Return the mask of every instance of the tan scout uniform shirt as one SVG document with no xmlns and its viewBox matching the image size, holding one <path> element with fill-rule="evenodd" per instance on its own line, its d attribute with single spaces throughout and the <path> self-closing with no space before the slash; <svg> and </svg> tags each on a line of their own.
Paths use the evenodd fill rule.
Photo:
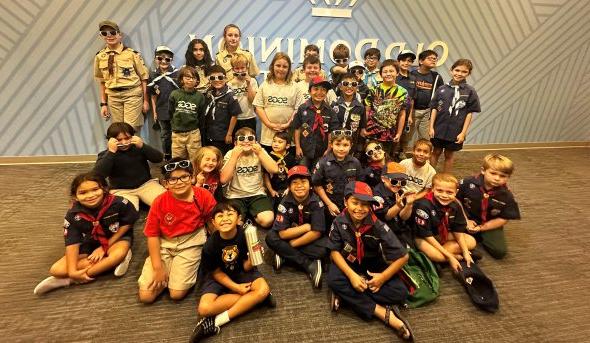
<svg viewBox="0 0 590 343">
<path fill-rule="evenodd" d="M 232 54 L 227 51 L 228 50 L 223 49 L 216 54 L 215 63 L 223 67 L 226 71 L 226 75 L 228 80 L 233 79 L 233 73 L 231 63 Z M 248 61 L 248 74 L 252 77 L 256 77 L 260 72 L 260 71 L 253 56 L 249 51 L 238 48 L 236 51 L 236 53 L 244 54 Z"/>
<path fill-rule="evenodd" d="M 149 78 L 149 73 L 139 52 L 127 47 L 125 47 L 121 44 L 117 49 L 113 50 L 106 47 L 101 50 L 96 54 L 94 62 L 94 77 L 99 82 L 104 82 L 106 89 L 121 88 L 133 88 L 141 85 L 141 81 Z M 110 54 L 114 54 L 113 76 L 109 73 L 108 62 Z"/>
</svg>

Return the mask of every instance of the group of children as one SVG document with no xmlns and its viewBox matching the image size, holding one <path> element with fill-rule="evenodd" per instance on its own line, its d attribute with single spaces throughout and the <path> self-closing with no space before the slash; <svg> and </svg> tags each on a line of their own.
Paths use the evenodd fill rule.
<svg viewBox="0 0 590 343">
<path fill-rule="evenodd" d="M 365 52 L 365 63 L 348 63 L 350 53 L 345 45 L 335 47 L 331 81 L 325 80 L 315 45 L 308 48 L 302 67 L 293 72 L 289 56 L 280 52 L 274 56 L 267 79 L 259 88 L 255 78 L 259 71 L 252 54 L 239 48 L 240 29 L 231 23 L 224 29 L 224 49 L 217 54 L 214 66 L 207 45 L 200 39 L 191 40 L 186 55 L 187 64 L 176 71 L 171 64 L 174 54 L 165 46 L 156 47 L 156 68 L 145 83 L 142 75 L 137 86 L 150 91 L 154 117 L 161 126 L 163 153 L 143 142 L 136 134 L 139 126 L 121 119 L 107 129 L 107 149 L 99 154 L 93 171 L 77 176 L 71 185 L 72 205 L 64 219 L 65 256 L 51 266 L 50 276 L 35 287 L 35 295 L 75 283 L 93 282 L 95 276 L 113 269 L 116 276 L 125 275 L 131 258 L 131 244 L 140 201 L 150 207 L 144 230 L 149 254 L 137 283 L 140 302 L 151 303 L 167 288 L 172 299 L 181 300 L 199 282 L 202 295 L 196 310 L 201 318 L 193 332 L 191 343 L 218 332 L 221 326 L 259 304 L 275 305 L 268 282 L 250 260 L 243 226 L 249 219 L 266 232 L 265 240 L 272 253 L 272 265 L 276 272 L 289 263 L 307 273 L 315 289 L 321 287 L 325 266 L 334 308 L 345 303 L 363 318 L 379 317 L 404 340 L 413 341 L 413 331 L 398 309 L 409 294 L 398 273 L 408 260 L 408 248 L 419 249 L 435 262 L 449 264 L 455 272 L 461 270 L 460 259 L 473 264 L 477 241 L 495 258 L 505 257 L 507 247 L 502 227 L 511 219 L 520 219 L 519 208 L 506 184 L 515 167 L 507 157 L 495 153 L 486 156 L 479 174 L 459 181 L 451 173 L 454 152 L 462 148 L 473 112 L 480 112 L 476 91 L 464 81 L 473 68 L 469 60 L 458 60 L 451 68 L 452 81 L 446 85 L 434 70 L 437 54 L 430 49 L 419 54 L 419 69 L 409 71 L 416 54 L 405 49 L 395 60 L 380 61 L 380 51 L 373 48 Z M 120 58 L 121 36 L 117 24 L 106 20 L 98 25 L 108 46 L 96 56 L 103 103 L 115 92 L 107 84 L 120 76 L 112 70 L 113 60 L 104 65 L 102 58 Z M 151 177 L 149 163 L 161 163 L 162 182 Z M 434 168 L 441 153 L 445 155 L 445 171 L 437 174 Z M 414 130 L 418 133 L 409 158 L 404 158 Z M 260 138 L 256 134 L 257 118 L 262 123 Z M 142 58 L 132 51 L 138 64 Z"/>
</svg>

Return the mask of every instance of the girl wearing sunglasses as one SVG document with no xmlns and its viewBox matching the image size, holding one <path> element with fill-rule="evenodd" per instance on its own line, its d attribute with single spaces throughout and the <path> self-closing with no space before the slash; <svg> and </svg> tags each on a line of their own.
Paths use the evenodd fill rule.
<svg viewBox="0 0 590 343">
<path fill-rule="evenodd" d="M 365 145 L 362 156 L 361 157 L 362 165 L 365 166 L 360 175 L 359 180 L 368 184 L 369 186 L 374 187 L 381 182 L 381 176 L 389 159 L 383 148 L 382 143 L 375 141 L 368 141 Z"/>
</svg>

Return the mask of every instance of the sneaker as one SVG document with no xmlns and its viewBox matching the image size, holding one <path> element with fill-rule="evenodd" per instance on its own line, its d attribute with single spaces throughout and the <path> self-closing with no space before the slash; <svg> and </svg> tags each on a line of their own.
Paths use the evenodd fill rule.
<svg viewBox="0 0 590 343">
<path fill-rule="evenodd" d="M 331 311 L 335 312 L 339 310 L 340 304 L 340 299 L 335 293 L 331 292 Z"/>
<path fill-rule="evenodd" d="M 275 272 L 277 272 L 280 270 L 283 263 L 283 261 L 282 257 L 275 253 L 274 258 L 273 269 L 274 267 Z"/>
<path fill-rule="evenodd" d="M 37 285 L 34 290 L 34 295 L 41 295 L 55 289 L 65 287 L 71 284 L 71 278 L 57 278 L 53 276 L 49 276 Z"/>
<path fill-rule="evenodd" d="M 263 302 L 263 304 L 271 308 L 275 308 L 276 306 L 276 300 L 273 295 L 270 291 L 267 297 Z"/>
<path fill-rule="evenodd" d="M 122 262 L 116 267 L 114 271 L 114 275 L 118 277 L 122 276 L 127 272 L 131 258 L 132 258 L 132 252 L 130 249 Z"/>
<path fill-rule="evenodd" d="M 321 288 L 322 276 L 322 270 L 321 261 L 319 260 L 315 260 L 308 266 L 308 270 L 310 275 L 313 287 L 317 288 Z"/>
<path fill-rule="evenodd" d="M 220 330 L 220 326 L 215 326 L 215 317 L 203 317 L 197 324 L 193 330 L 189 342 L 192 343 L 198 342 L 204 338 L 218 334 Z"/>
</svg>

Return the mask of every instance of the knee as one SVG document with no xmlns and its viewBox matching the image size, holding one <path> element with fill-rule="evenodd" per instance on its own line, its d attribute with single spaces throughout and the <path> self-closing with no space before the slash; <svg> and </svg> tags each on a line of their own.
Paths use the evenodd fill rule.
<svg viewBox="0 0 590 343">
<path fill-rule="evenodd" d="M 198 313 L 200 317 L 208 317 L 212 315 L 211 308 L 210 304 L 208 303 L 200 302 L 197 308 L 197 313 Z"/>
<path fill-rule="evenodd" d="M 181 300 L 186 296 L 187 292 L 187 291 L 174 290 L 170 289 L 169 290 L 169 294 L 171 299 L 176 301 Z"/>
<path fill-rule="evenodd" d="M 268 228 L 271 227 L 274 221 L 274 213 L 271 211 L 265 211 L 256 215 L 256 221 L 260 226 L 264 228 Z"/>
<path fill-rule="evenodd" d="M 277 232 L 273 230 L 269 230 L 271 231 L 268 231 L 266 237 L 265 236 L 265 241 L 270 248 L 271 246 L 271 248 L 276 245 L 274 244 L 280 240 L 280 238 Z"/>
<path fill-rule="evenodd" d="M 260 302 L 267 298 L 270 292 L 270 289 L 267 283 L 265 281 L 256 291 L 256 295 Z"/>
<path fill-rule="evenodd" d="M 493 258 L 498 259 L 502 259 L 506 256 L 507 252 L 507 248 L 506 247 L 498 246 L 493 247 L 487 246 L 483 246 L 486 250 Z"/>
<path fill-rule="evenodd" d="M 154 292 L 148 291 L 144 291 L 140 290 L 139 293 L 139 301 L 144 304 L 151 304 L 155 301 L 156 297 L 156 295 Z"/>
<path fill-rule="evenodd" d="M 49 270 L 49 273 L 51 276 L 63 278 L 64 277 L 68 277 L 67 267 L 58 261 L 51 266 Z"/>
</svg>

